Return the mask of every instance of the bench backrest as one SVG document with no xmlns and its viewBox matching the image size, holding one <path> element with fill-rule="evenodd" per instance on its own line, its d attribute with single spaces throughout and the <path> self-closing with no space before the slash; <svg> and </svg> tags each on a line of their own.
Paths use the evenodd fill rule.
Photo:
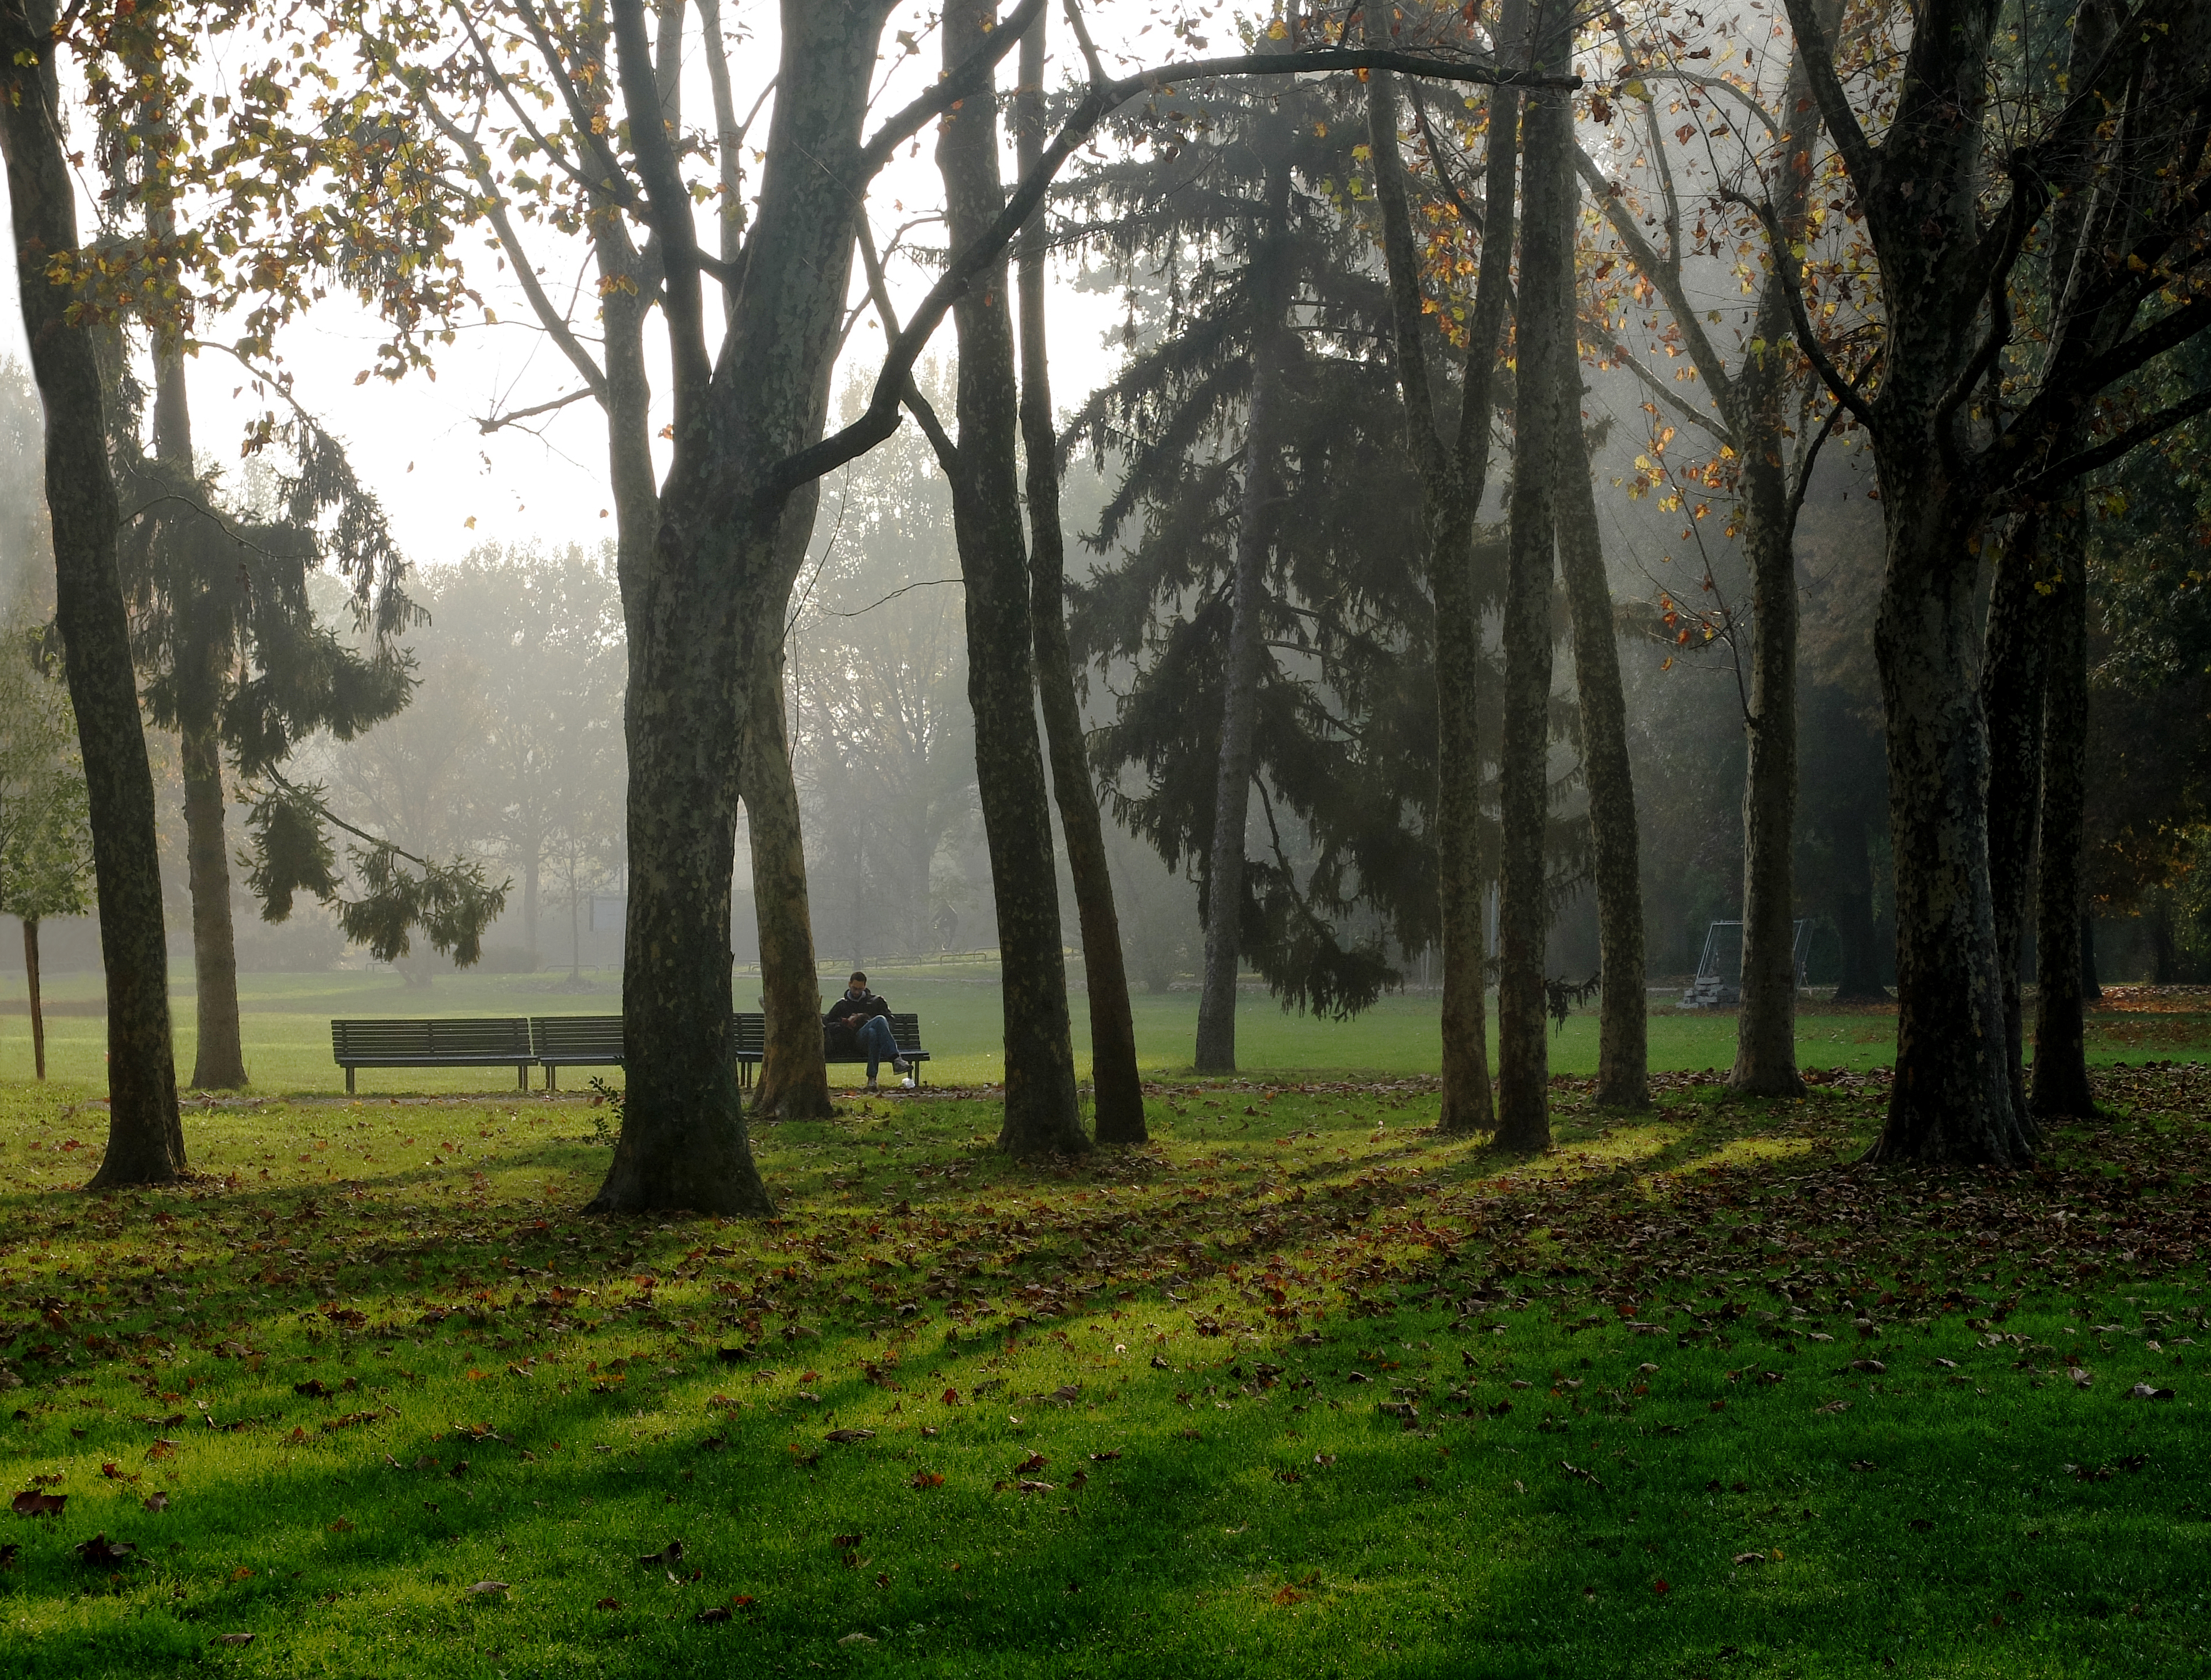
<svg viewBox="0 0 2211 1680">
<path fill-rule="evenodd" d="M 623 1017 L 615 1015 L 533 1017 L 530 1022 L 537 1058 L 554 1061 L 619 1063 L 624 1057 Z M 734 1014 L 731 1018 L 731 1051 L 733 1057 L 760 1058 L 764 1053 L 764 1018 L 759 1015 Z"/>
<path fill-rule="evenodd" d="M 536 1054 L 541 1059 L 618 1063 L 623 1055 L 623 1018 L 618 1015 L 606 1016 L 571 1016 L 531 1018 L 530 1026 Z"/>
<path fill-rule="evenodd" d="M 526 1062 L 533 1057 L 530 1024 L 526 1018 L 403 1019 L 334 1020 L 330 1022 L 336 1061 L 419 1058 L 431 1060 L 471 1058 L 489 1061 Z"/>
</svg>

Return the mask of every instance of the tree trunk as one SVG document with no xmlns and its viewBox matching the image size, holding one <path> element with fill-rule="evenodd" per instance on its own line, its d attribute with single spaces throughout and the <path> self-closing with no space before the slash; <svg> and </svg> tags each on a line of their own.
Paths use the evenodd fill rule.
<svg viewBox="0 0 2211 1680">
<path fill-rule="evenodd" d="M 1799 611 L 1793 544 L 1798 505 L 1783 459 L 1790 433 L 1786 409 L 1796 399 L 1800 373 L 1778 349 L 1752 355 L 1735 383 L 1729 422 L 1742 455 L 1741 488 L 1745 522 L 1744 552 L 1751 579 L 1752 622 L 1748 694 L 1744 721 L 1747 754 L 1743 802 L 1743 935 L 1737 1051 L 1729 1084 L 1736 1095 L 1773 1099 L 1803 1095 L 1793 1026 L 1800 979 L 1795 953 L 1795 834 L 1798 795 L 1797 652 Z M 1790 241 L 1802 239 L 1814 175 L 1811 167 L 1820 130 L 1805 52 L 1795 52 L 1780 107 L 1790 127 L 1776 190 L 1780 222 Z M 1786 293 L 1780 275 L 1769 273 L 1761 291 L 1754 337 L 1778 346 L 1790 329 Z M 1839 0 L 1815 0 L 1814 13 L 1824 39 L 1832 39 L 1842 13 Z M 1801 458 L 1795 470 L 1808 474 L 1813 458 Z"/>
<path fill-rule="evenodd" d="M 38 919 L 26 917 L 21 923 L 27 973 L 29 1015 L 37 1080 L 43 1082 L 46 1077 L 45 1045 L 40 988 L 40 974 Z"/>
<path fill-rule="evenodd" d="M 101 385 L 89 326 L 69 320 L 70 294 L 49 282 L 48 263 L 78 251 L 72 180 L 61 142 L 51 0 L 25 0 L 0 12 L 0 153 L 4 151 L 24 325 L 45 413 L 45 482 L 57 574 L 57 613 L 87 782 L 108 1010 L 109 1139 L 94 1188 L 173 1180 L 186 1168 L 173 1058 L 153 782 L 146 752 L 115 548 L 119 510 L 107 453 Z"/>
<path fill-rule="evenodd" d="M 2035 586 L 2043 573 L 2041 520 L 2030 518 L 2020 522 L 1998 558 L 1988 607 L 1982 661 L 1982 701 L 1990 733 L 1989 862 L 1996 958 L 2002 990 L 2007 1076 L 2014 1105 L 2032 1135 L 2023 1055 L 2021 959 L 2033 877 L 2032 865 L 2043 763 L 2049 603 Z"/>
<path fill-rule="evenodd" d="M 1729 1085 L 1739 1095 L 1789 1099 L 1803 1095 L 1793 1026 L 1799 979 L 1795 955 L 1795 828 L 1798 790 L 1796 664 L 1798 605 L 1789 494 L 1778 460 L 1765 454 L 1781 446 L 1777 425 L 1744 464 L 1745 549 L 1752 585 L 1752 640 L 1748 704 L 1744 717 L 1747 757 L 1742 810 L 1744 857 L 1743 945 L 1737 1052 Z M 1768 282 L 1768 293 L 1778 293 L 1778 281 Z"/>
<path fill-rule="evenodd" d="M 1400 155 L 1395 78 L 1378 71 L 1369 78 L 1369 131 L 1391 290 L 1396 370 L 1407 410 L 1408 442 L 1420 472 L 1434 629 L 1438 700 L 1438 784 L 1436 804 L 1439 935 L 1443 960 L 1440 1132 L 1455 1137 L 1490 1131 L 1495 1122 L 1487 1042 L 1483 767 L 1486 752 L 1479 696 L 1486 672 L 1480 596 L 1471 567 L 1473 536 L 1487 482 L 1498 347 L 1509 292 L 1517 161 L 1517 100 L 1507 88 L 1493 89 L 1489 99 L 1485 221 L 1456 439 L 1445 439 L 1435 418 L 1427 374 L 1426 304 Z M 1527 27 L 1525 0 L 1506 0 L 1499 28 L 1500 58 L 1518 60 Z M 1370 14 L 1364 21 L 1371 42 L 1383 34 L 1380 20 Z"/>
<path fill-rule="evenodd" d="M 1580 364 L 1572 324 L 1550 347 L 1554 422 L 1566 428 L 1556 439 L 1551 479 L 1559 561 L 1572 618 L 1584 779 L 1589 794 L 1600 937 L 1601 1003 L 1599 1059 L 1595 1095 L 1597 1104 L 1639 1109 L 1649 1106 L 1645 937 L 1640 889 L 1638 827 L 1614 615 L 1582 428 Z"/>
<path fill-rule="evenodd" d="M 1572 224 L 1574 210 L 1571 100 L 1564 92 L 1542 89 L 1524 95 L 1523 219 L 1517 349 L 1520 374 L 1515 403 L 1516 437 L 1503 634 L 1505 664 L 1499 803 L 1502 838 L 1499 902 L 1498 1143 L 1511 1149 L 1537 1149 L 1549 1145 L 1544 949 L 1549 919 L 1544 864 L 1548 805 L 1548 713 L 1553 662 L 1551 601 L 1557 512 L 1552 480 L 1566 450 L 1581 446 L 1578 403 L 1566 403 L 1560 381 L 1543 373 L 1574 351 Z M 1563 69 L 1571 48 L 1570 12 L 1563 0 L 1544 0 L 1535 9 L 1533 64 L 1540 72 Z"/>
<path fill-rule="evenodd" d="M 789 593 L 810 540 L 819 487 L 811 483 L 793 496 L 784 517 L 778 572 L 758 610 L 764 624 L 772 619 L 777 634 L 772 651 L 755 664 L 747 718 L 743 791 L 751 848 L 753 895 L 758 929 L 765 1029 L 764 1054 L 754 1100 L 754 1112 L 785 1119 L 819 1119 L 834 1113 L 826 1070 L 820 986 L 798 796 L 792 772 L 784 687 L 785 652 L 780 629 L 787 618 Z"/>
<path fill-rule="evenodd" d="M 1018 479 L 1019 391 L 1003 259 L 981 272 L 955 306 L 959 440 L 953 485 L 955 533 L 966 587 L 969 696 L 974 717 L 978 781 L 999 927 L 1005 1051 L 1005 1106 L 1000 1146 L 1016 1156 L 1086 1150 L 1075 1088 L 1055 860 L 1044 761 L 1036 719 L 1028 572 Z M 947 191 L 947 229 L 955 249 L 978 240 L 1003 206 L 992 100 L 979 98 L 944 116 L 936 153 Z M 981 50 L 997 11 L 995 4 L 953 10 L 942 21 L 942 49 L 948 70 Z"/>
<path fill-rule="evenodd" d="M 729 1051 L 730 888 L 744 724 L 755 660 L 769 657 L 783 627 L 759 610 L 759 582 L 773 573 L 786 492 L 773 469 L 821 432 L 852 259 L 851 212 L 861 184 L 860 134 L 888 0 L 821 7 L 785 0 L 775 101 L 743 285 L 719 358 L 706 359 L 695 275 L 682 275 L 663 294 L 671 318 L 674 453 L 656 508 L 650 504 L 650 435 L 613 428 L 617 498 L 629 504 L 620 561 L 630 667 L 626 699 L 630 896 L 625 937 L 626 1107 L 615 1161 L 591 1209 L 612 1213 L 683 1208 L 730 1214 L 773 1211 L 751 1153 Z M 652 110 L 655 96 L 633 97 L 634 65 L 623 53 L 624 103 Z M 642 365 L 623 344 L 627 379 L 642 379 Z M 609 329 L 609 384 L 617 347 Z"/>
<path fill-rule="evenodd" d="M 542 876 L 542 846 L 534 843 L 530 853 L 524 861 L 523 903 L 524 948 L 531 961 L 531 972 L 538 966 L 538 936 Z"/>
<path fill-rule="evenodd" d="M 187 729 L 182 736 L 181 750 L 197 993 L 197 1039 L 191 1086 L 204 1089 L 238 1089 L 249 1083 L 243 1057 L 220 742 L 210 725 Z"/>
<path fill-rule="evenodd" d="M 2084 908 L 2083 852 L 2088 707 L 2087 617 L 2088 606 L 2079 508 L 2053 510 L 2044 516 L 2049 561 L 2045 579 L 2052 589 L 2044 621 L 2047 635 L 2044 720 L 2042 744 L 2039 865 L 2037 880 L 2038 998 L 2031 1093 L 2031 1112 L 2041 1118 L 2093 1118 L 2096 1107 L 2085 1060 L 2084 1001 L 2094 994 L 2093 923 Z"/>
<path fill-rule="evenodd" d="M 1871 850 L 1867 842 L 1866 823 L 1856 816 L 1849 816 L 1837 828 L 1834 839 L 1837 886 L 1831 901 L 1841 950 L 1841 971 L 1833 1001 L 1837 1003 L 1887 1003 L 1891 997 L 1881 982 L 1876 927 L 1873 907 Z"/>
<path fill-rule="evenodd" d="M 243 1059 L 221 753 L 215 715 L 225 647 L 213 644 L 213 627 L 204 627 L 200 638 L 179 646 L 179 660 L 197 662 L 182 675 L 179 696 L 180 749 L 196 985 L 197 1037 L 191 1087 L 236 1090 L 249 1083 Z M 154 337 L 155 457 L 174 483 L 194 482 L 194 452 L 184 357 L 173 335 L 157 326 Z M 148 212 L 148 230 L 159 240 L 174 237 L 173 217 L 165 206 Z M 202 602 L 179 603 L 189 622 L 204 610 Z"/>
<path fill-rule="evenodd" d="M 1140 1144 L 1148 1140 L 1126 971 L 1098 794 L 1086 749 L 1065 616 L 1065 556 L 1060 506 L 1059 455 L 1051 397 L 1045 328 L 1046 232 L 1041 210 L 1023 235 L 1018 262 L 1021 318 L 1021 415 L 1030 533 L 1032 629 L 1053 789 L 1062 820 L 1081 935 L 1091 1022 L 1096 1138 L 1099 1143 Z M 1024 176 L 1040 161 L 1045 122 L 1042 84 L 1048 12 L 1032 25 L 1019 50 L 1017 167 Z"/>
<path fill-rule="evenodd" d="M 1969 546 L 1971 510 L 1959 510 L 1938 452 L 1922 438 L 1907 450 L 1908 424 L 1875 432 L 1888 557 L 1875 634 L 1886 717 L 1898 932 L 1899 1034 L 1889 1114 L 1868 1159 L 2017 1166 L 2032 1158 L 2032 1141 L 2013 1103 L 2006 1070 L 2003 998 L 1988 865 L 1989 737 L 1980 698 L 1973 684 L 1977 558 Z"/>
<path fill-rule="evenodd" d="M 1256 322 L 1245 425 L 1245 468 L 1230 597 L 1230 622 L 1212 830 L 1206 871 L 1203 955 L 1194 1065 L 1202 1074 L 1236 1071 L 1236 1028 L 1245 834 L 1252 773 L 1271 529 L 1279 499 L 1275 461 L 1284 356 L 1280 264 L 1267 254 L 1286 199 L 1290 173 L 1285 161 L 1269 172 L 1268 197 L 1269 228 L 1258 235 L 1248 271 L 1262 294 L 1254 303 Z"/>
</svg>

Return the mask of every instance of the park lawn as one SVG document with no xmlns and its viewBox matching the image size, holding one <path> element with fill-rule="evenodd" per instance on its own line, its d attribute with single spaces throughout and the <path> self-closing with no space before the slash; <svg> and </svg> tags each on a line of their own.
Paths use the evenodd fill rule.
<svg viewBox="0 0 2211 1680">
<path fill-rule="evenodd" d="M 1793 1104 L 1725 1103 L 1702 1078 L 1669 1077 L 1650 1114 L 1600 1113 L 1562 1080 L 1555 1150 L 1531 1160 L 1437 1137 L 1432 1083 L 1157 1086 L 1150 1147 L 1026 1169 L 992 1151 L 996 1104 L 969 1095 L 857 1101 L 833 1121 L 756 1130 L 778 1221 L 578 1218 L 607 1160 L 585 1099 L 272 1101 L 192 1109 L 193 1184 L 93 1198 L 82 1195 L 105 1120 L 80 1087 L 0 1091 L 0 1196 L 9 1490 L 66 1497 L 60 1515 L 10 1519 L 0 1586 L 0 1671 L 27 1676 L 1241 1675 L 2199 1675 L 2207 1668 L 2204 1074 L 2105 1074 L 2106 1119 L 2058 1135 L 2035 1174 L 1906 1174 L 1854 1168 L 1884 1095 L 1879 1077 L 1848 1077 Z"/>
<path fill-rule="evenodd" d="M 619 1011 L 618 975 L 588 975 L 589 991 L 571 990 L 566 974 L 445 974 L 427 989 L 409 988 L 387 970 L 240 976 L 245 1055 L 257 1091 L 287 1095 L 342 1092 L 344 1074 L 330 1061 L 329 1020 L 336 1016 L 522 1016 Z M 1289 1015 L 1264 995 L 1240 1000 L 1239 1064 L 1261 1078 L 1386 1077 L 1438 1071 L 1437 1000 L 1433 996 L 1387 996 L 1356 1020 L 1342 1023 Z M 930 1083 L 983 1085 L 1003 1078 L 1001 1000 L 994 969 L 971 964 L 910 973 L 885 969 L 874 980 L 899 1009 L 918 1010 L 934 1058 L 923 1076 Z M 2211 997 L 2199 1008 L 2099 1010 L 2089 1018 L 2089 1059 L 2099 1066 L 2141 1058 L 2211 1054 Z M 1806 1066 L 1864 1070 L 1893 1060 L 1893 1010 L 1826 1011 L 1814 1003 L 1797 1020 L 1800 1057 Z M 1666 1071 L 1726 1070 L 1734 1060 L 1736 1021 L 1733 1012 L 1687 1012 L 1660 1006 L 1649 1019 L 1651 1066 Z M 1197 1008 L 1195 993 L 1138 994 L 1133 1000 L 1141 1064 L 1149 1077 L 1172 1079 L 1188 1074 Z M 105 1054 L 105 1022 L 98 1015 L 60 1012 L 47 1019 L 49 1064 L 58 1077 L 97 1080 Z M 363 1070 L 359 1083 L 379 1095 L 494 1093 L 512 1081 L 498 1069 Z M 1572 1015 L 1550 1041 L 1553 1069 L 1583 1077 L 1596 1070 L 1597 1017 L 1587 1010 Z M 0 1079 L 30 1077 L 33 1058 L 27 1016 L 0 1013 Z M 180 1078 L 190 1075 L 195 1037 L 190 974 L 172 980 Z M 45 987 L 50 1008 L 96 1008 L 98 975 L 67 975 Z M 1086 995 L 1073 995 L 1078 1070 L 1087 1078 L 1088 1022 Z M 740 973 L 735 988 L 740 1008 L 758 1008 L 757 977 Z M 21 980 L 0 981 L 0 1006 L 21 998 Z M 863 1069 L 832 1068 L 833 1081 L 857 1086 Z M 581 1086 L 593 1070 L 569 1070 L 564 1080 Z M 597 1070 L 618 1086 L 618 1070 Z"/>
</svg>

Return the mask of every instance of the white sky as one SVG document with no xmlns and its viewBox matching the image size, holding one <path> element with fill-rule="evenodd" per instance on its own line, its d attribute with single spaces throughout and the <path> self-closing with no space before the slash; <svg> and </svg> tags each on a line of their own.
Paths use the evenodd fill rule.
<svg viewBox="0 0 2211 1680">
<path fill-rule="evenodd" d="M 537 435 L 512 428 L 483 436 L 479 416 L 546 401 L 576 388 L 573 369 L 540 331 L 512 276 L 498 272 L 488 238 L 467 270 L 500 324 L 469 325 L 437 355 L 437 377 L 353 384 L 385 335 L 376 318 L 344 299 L 326 302 L 284 335 L 279 349 L 301 403 L 347 444 L 357 475 L 380 494 L 402 550 L 420 565 L 454 559 L 482 540 L 592 543 L 612 535 L 603 421 L 596 404 L 583 402 L 537 422 Z M 1100 340 L 1121 318 L 1112 297 L 1075 291 L 1069 268 L 1055 274 L 1051 323 L 1055 393 L 1063 409 L 1078 403 L 1118 361 Z M 203 460 L 234 462 L 243 427 L 263 410 L 227 357 L 203 353 L 190 370 L 196 446 Z M 767 0 L 737 0 L 723 7 L 731 51 L 736 108 L 748 111 L 772 69 L 776 7 Z M 924 131 L 918 156 L 900 155 L 877 179 L 869 204 L 879 249 L 910 213 L 940 203 L 930 130 Z M 1153 63 L 1173 55 L 1156 0 L 1092 0 L 1093 30 L 1111 63 L 1130 51 Z M 875 103 L 875 120 L 912 99 L 938 69 L 940 48 L 933 33 L 889 76 Z M 588 257 L 583 246 L 525 224 L 551 293 L 563 296 Z M 0 357 L 27 355 L 11 254 L 0 276 Z M 854 331 L 834 388 L 880 361 L 881 332 L 864 324 Z M 702 64 L 687 65 L 685 120 L 711 124 L 711 98 Z M 926 288 L 927 277 L 902 264 L 892 273 L 902 315 Z M 1074 44 L 1057 16 L 1046 83 L 1062 81 Z M 924 8 L 908 8 L 894 17 L 883 36 L 888 45 L 902 28 L 922 33 Z M 950 359 L 954 339 L 948 320 L 933 340 L 932 353 Z M 663 367 L 657 315 L 648 329 L 649 350 Z M 212 342 L 227 337 L 220 323 L 202 323 L 199 336 Z M 80 194 L 80 227 L 91 229 L 90 196 Z M 711 209 L 701 221 L 702 239 L 712 249 Z M 1009 88 L 1014 64 L 1009 53 L 999 79 Z M 1228 32 L 1213 31 L 1214 50 L 1222 50 Z M 709 282 L 709 316 L 719 312 Z"/>
</svg>

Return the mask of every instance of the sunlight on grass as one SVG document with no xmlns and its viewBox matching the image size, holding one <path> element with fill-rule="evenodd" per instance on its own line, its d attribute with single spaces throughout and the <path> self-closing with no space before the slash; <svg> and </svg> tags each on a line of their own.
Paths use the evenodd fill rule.
<svg viewBox="0 0 2211 1680">
<path fill-rule="evenodd" d="M 10 1301 L 10 1489 L 64 1497 L 60 1516 L 18 1519 L 0 1586 L 0 1646 L 9 1673 L 109 1677 L 232 1666 L 243 1673 L 698 1675 L 856 1670 L 971 1675 L 1635 1672 L 1649 1653 L 1738 1652 L 1819 1674 L 1898 1665 L 1941 1673 L 2200 1672 L 2197 1346 L 2203 1309 L 2193 1098 L 2061 1143 L 2045 1180 L 1874 1179 L 1847 1166 L 1878 1115 L 1871 1087 L 1774 1105 L 1729 1103 L 1686 1082 L 1647 1117 L 1596 1110 L 1572 1081 L 1556 1089 L 1557 1149 L 1530 1160 L 1436 1137 L 1432 1083 L 1159 1086 L 1152 1147 L 1027 1171 L 995 1155 L 989 1102 L 887 1096 L 754 1135 L 784 1210 L 775 1222 L 576 1219 L 606 1161 L 584 1098 L 271 1100 L 190 1108 L 197 1181 L 169 1191 L 82 1198 L 105 1121 L 82 1087 L 0 1091 L 0 1283 Z M 2153 1227 L 2136 1225 L 2127 1185 L 2169 1184 Z M 2163 1404 L 2126 1398 L 2135 1382 L 2178 1391 Z"/>
</svg>

